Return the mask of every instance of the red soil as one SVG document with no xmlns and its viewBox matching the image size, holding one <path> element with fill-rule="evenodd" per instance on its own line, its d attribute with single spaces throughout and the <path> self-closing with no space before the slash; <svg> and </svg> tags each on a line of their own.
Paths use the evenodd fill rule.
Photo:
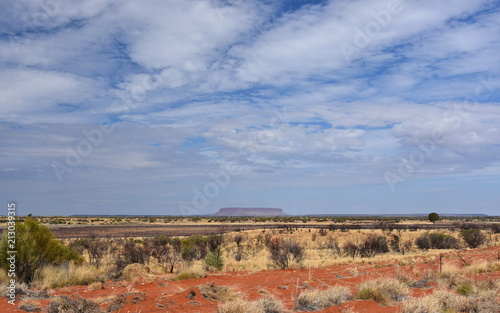
<svg viewBox="0 0 500 313">
<path fill-rule="evenodd" d="M 415 278 L 421 279 L 424 273 L 431 270 L 436 271 L 439 267 L 439 257 L 423 256 L 415 259 L 415 263 L 406 265 L 399 265 L 397 261 L 389 261 L 384 263 L 352 265 L 348 264 L 319 269 L 283 270 L 252 272 L 235 272 L 213 273 L 204 278 L 179 281 L 168 280 L 169 276 L 165 275 L 158 275 L 157 279 L 148 282 L 110 281 L 103 285 L 102 289 L 89 291 L 87 286 L 72 286 L 56 289 L 53 296 L 66 295 L 73 297 L 80 296 L 87 299 L 98 300 L 104 310 L 109 306 L 109 302 L 103 302 L 102 299 L 110 299 L 114 296 L 125 295 L 127 300 L 126 306 L 116 312 L 181 312 L 196 313 L 217 312 L 218 302 L 206 300 L 202 297 L 197 286 L 214 282 L 216 286 L 230 286 L 250 300 L 258 299 L 267 294 L 273 295 L 280 299 L 288 309 L 292 308 L 298 279 L 298 292 L 313 288 L 323 288 L 336 285 L 345 286 L 356 292 L 359 283 L 381 277 L 396 277 L 397 273 L 404 273 Z M 469 264 L 484 261 L 493 261 L 497 259 L 500 246 L 483 249 L 479 249 L 447 254 L 443 258 L 443 264 L 463 265 L 463 259 Z M 371 300 L 351 300 L 339 306 L 330 307 L 320 312 L 341 313 L 343 308 L 352 308 L 355 312 L 386 313 L 400 311 L 401 303 L 396 303 L 384 307 Z M 18 309 L 19 301 L 13 307 L 3 297 L 0 301 L 0 312 L 25 312 Z M 431 293 L 435 284 L 421 290 L 417 288 L 412 289 L 412 296 L 418 297 Z M 500 271 L 477 275 L 478 279 L 500 279 Z M 51 299 L 34 301 L 45 307 Z M 194 299 L 186 298 L 190 291 L 196 292 Z M 414 273 L 419 273 L 421 277 L 416 277 Z"/>
</svg>

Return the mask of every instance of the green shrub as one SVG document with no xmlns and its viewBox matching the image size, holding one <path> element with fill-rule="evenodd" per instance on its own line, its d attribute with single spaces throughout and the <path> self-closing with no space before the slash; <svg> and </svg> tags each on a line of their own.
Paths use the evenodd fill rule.
<svg viewBox="0 0 500 313">
<path fill-rule="evenodd" d="M 214 252 L 209 252 L 205 258 L 205 262 L 207 265 L 215 267 L 218 271 L 221 271 L 223 267 L 224 264 L 221 256 Z"/>
<path fill-rule="evenodd" d="M 473 283 L 469 281 L 470 282 L 465 282 L 457 286 L 456 289 L 457 293 L 466 296 L 468 296 L 476 292 L 476 289 Z"/>
<path fill-rule="evenodd" d="M 55 238 L 50 230 L 33 219 L 30 218 L 22 223 L 16 223 L 16 243 L 15 247 L 17 252 L 15 261 L 17 278 L 22 282 L 30 283 L 33 279 L 37 270 L 46 265 L 59 265 L 73 261 L 76 263 L 80 263 L 84 260 L 75 250 L 66 246 Z M 8 271 L 10 263 L 8 259 L 9 243 L 6 231 L 4 232 L 0 241 L 0 267 Z"/>
<path fill-rule="evenodd" d="M 387 305 L 390 300 L 397 301 L 402 301 L 409 294 L 410 290 L 406 284 L 396 279 L 390 278 L 381 278 L 366 282 L 360 284 L 358 292 L 356 297 L 363 300 L 372 299 L 382 305 Z"/>
<path fill-rule="evenodd" d="M 207 251 L 207 242 L 206 238 L 200 235 L 193 235 L 181 240 L 181 258 L 187 261 L 191 261 L 195 259 L 199 260 L 205 258 Z"/>
</svg>

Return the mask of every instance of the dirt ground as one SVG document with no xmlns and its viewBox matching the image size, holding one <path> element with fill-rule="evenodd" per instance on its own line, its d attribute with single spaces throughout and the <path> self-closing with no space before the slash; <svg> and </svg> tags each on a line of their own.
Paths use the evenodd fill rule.
<svg viewBox="0 0 500 313">
<path fill-rule="evenodd" d="M 373 264 L 368 261 L 364 264 L 347 264 L 317 269 L 281 270 L 250 272 L 234 272 L 212 273 L 204 278 L 179 281 L 172 280 L 173 277 L 166 274 L 158 275 L 154 279 L 133 281 L 109 281 L 95 290 L 90 290 L 88 286 L 71 286 L 53 290 L 52 296 L 65 295 L 75 298 L 80 297 L 96 301 L 106 311 L 114 299 L 121 295 L 125 296 L 125 305 L 114 312 L 179 312 L 198 313 L 217 312 L 218 302 L 204 299 L 197 286 L 213 283 L 217 286 L 230 286 L 248 300 L 255 300 L 267 295 L 273 295 L 280 299 L 289 310 L 293 308 L 295 295 L 309 289 L 321 289 L 335 285 L 346 286 L 356 293 L 359 283 L 382 277 L 394 277 L 398 274 L 406 274 L 417 280 L 422 279 L 425 273 L 439 270 L 439 258 L 435 256 L 421 256 L 416 258 L 413 263 L 404 264 L 393 261 Z M 464 266 L 464 261 L 470 264 L 483 261 L 497 261 L 500 246 L 487 248 L 448 253 L 443 256 L 443 263 Z M 320 312 L 339 313 L 348 308 L 355 312 L 368 312 L 373 313 L 400 312 L 402 303 L 393 303 L 388 306 L 381 306 L 372 300 L 351 300 L 339 306 L 330 307 Z M 431 282 L 425 288 L 412 288 L 412 296 L 419 297 L 430 293 L 437 286 Z M 0 301 L 0 312 L 26 312 L 17 308 L 19 300 L 15 307 L 7 303 L 3 297 Z M 500 279 L 500 271 L 489 273 L 477 274 L 476 279 Z M 47 306 L 51 299 L 34 301 L 43 307 Z"/>
</svg>

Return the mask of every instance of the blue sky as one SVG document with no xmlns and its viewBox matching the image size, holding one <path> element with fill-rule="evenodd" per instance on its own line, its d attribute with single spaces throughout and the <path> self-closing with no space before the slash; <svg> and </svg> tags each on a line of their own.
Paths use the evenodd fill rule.
<svg viewBox="0 0 500 313">
<path fill-rule="evenodd" d="M 362 1 L 176 0 L 126 1 L 20 0 L 4 1 L 0 15 L 0 194 L 5 203 L 16 200 L 21 214 L 52 215 L 91 214 L 204 214 L 216 212 L 221 206 L 278 207 L 291 214 L 336 213 L 397 214 L 439 212 L 500 214 L 500 3 L 496 1 L 406 0 Z"/>
</svg>

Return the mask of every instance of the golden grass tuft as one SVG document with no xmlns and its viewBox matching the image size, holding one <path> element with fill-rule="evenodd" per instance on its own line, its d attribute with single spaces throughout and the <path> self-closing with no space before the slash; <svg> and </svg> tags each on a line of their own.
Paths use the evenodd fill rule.
<svg viewBox="0 0 500 313">
<path fill-rule="evenodd" d="M 95 267 L 87 265 L 76 265 L 72 263 L 68 265 L 56 266 L 48 265 L 40 269 L 36 272 L 34 281 L 33 282 L 33 286 L 45 288 L 52 288 L 63 287 L 69 285 L 87 285 L 102 280 L 102 275 Z"/>
<path fill-rule="evenodd" d="M 206 271 L 202 268 L 199 266 L 192 266 L 182 269 L 176 277 L 176 280 L 180 281 L 181 280 L 192 279 L 196 279 L 206 277 Z"/>
<path fill-rule="evenodd" d="M 437 299 L 431 296 L 427 296 L 425 297 L 417 298 L 413 298 L 408 300 L 403 303 L 402 313 L 428 313 L 441 312 L 443 311 Z"/>
<path fill-rule="evenodd" d="M 288 312 L 283 305 L 279 300 L 272 296 L 269 296 L 256 301 L 249 301 L 241 299 L 240 298 L 223 303 L 218 306 L 217 311 L 219 313 L 284 313 Z"/>
<path fill-rule="evenodd" d="M 246 301 L 241 299 L 237 299 L 235 300 L 226 302 L 218 306 L 217 311 L 219 313 L 263 313 L 262 309 L 259 306 L 257 302 L 253 301 Z"/>
<path fill-rule="evenodd" d="M 382 305 L 388 305 L 391 300 L 396 301 L 402 301 L 406 297 L 407 297 L 410 291 L 406 284 L 396 279 L 392 278 L 381 278 L 366 282 L 360 284 L 359 289 L 356 296 L 359 299 L 365 300 L 372 299 Z"/>
<path fill-rule="evenodd" d="M 302 311 L 312 311 L 321 310 L 334 305 L 339 305 L 353 298 L 350 291 L 347 287 L 335 286 L 329 288 L 325 290 L 318 290 L 306 291 L 300 294 L 297 300 L 297 310 Z"/>
</svg>

